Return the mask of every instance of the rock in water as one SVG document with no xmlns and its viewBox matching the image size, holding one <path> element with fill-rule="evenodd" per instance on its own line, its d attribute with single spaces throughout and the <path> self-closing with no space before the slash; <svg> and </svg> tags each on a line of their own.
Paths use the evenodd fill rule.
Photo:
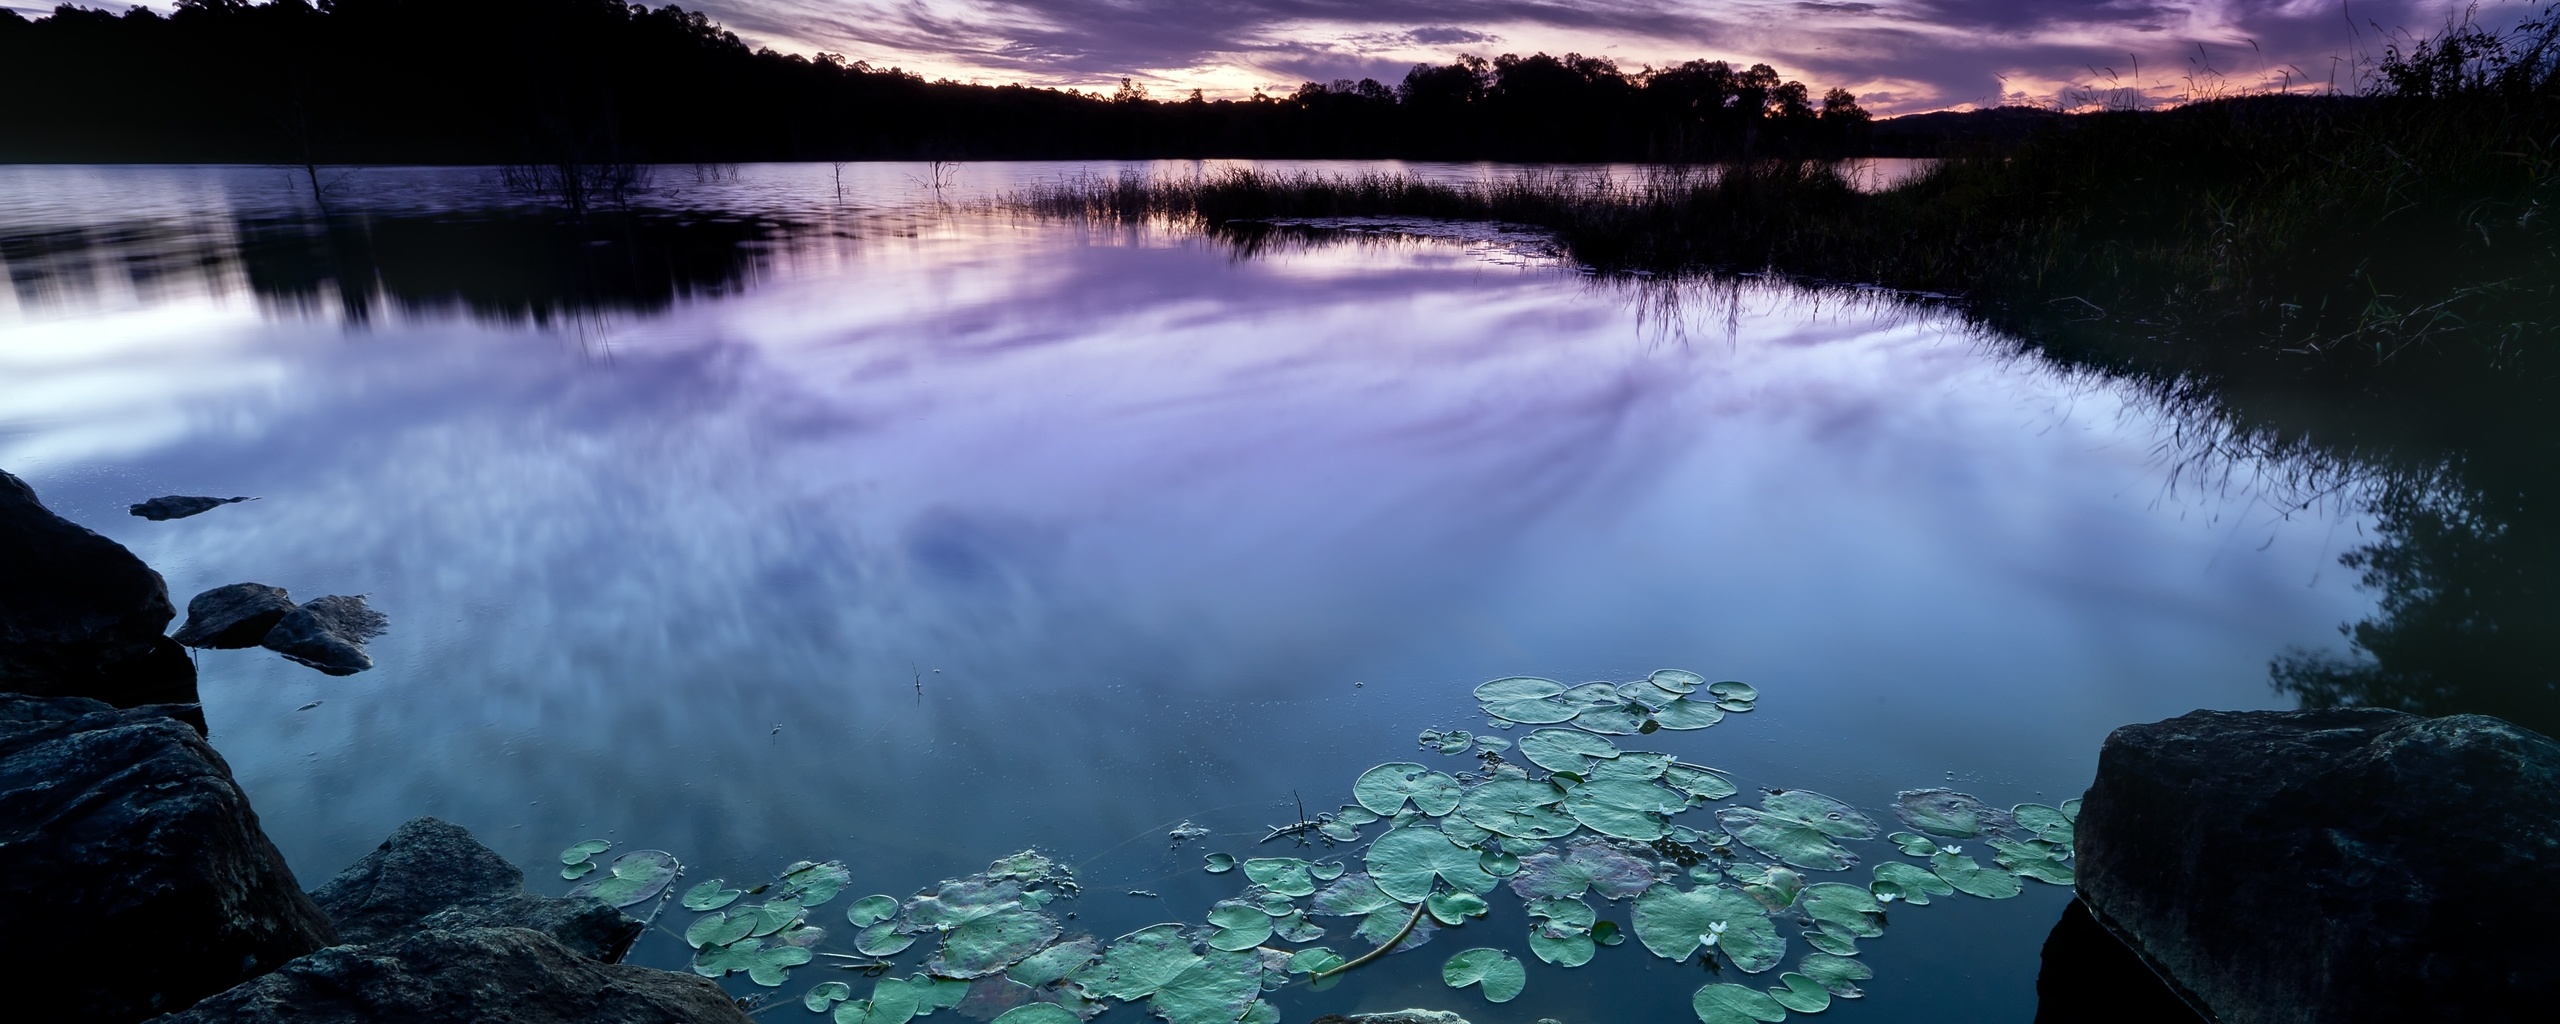
<svg viewBox="0 0 2560 1024">
<path fill-rule="evenodd" d="M 194 667 L 181 646 L 162 634 L 175 613 L 162 578 L 121 545 L 52 514 L 23 480 L 0 470 L 0 691 L 45 696 L 84 696 L 127 707 L 149 704 L 193 704 L 197 699 Z"/>
<path fill-rule="evenodd" d="M 185 623 L 173 638 L 180 644 L 194 648 L 237 649 L 259 646 L 268 633 L 296 607 L 284 589 L 255 583 L 240 583 L 207 590 L 190 600 Z"/>
<path fill-rule="evenodd" d="M 1309 1024 L 1470 1024 L 1467 1020 L 1455 1012 L 1424 1009 L 1405 1009 L 1394 1011 L 1347 1015 L 1328 1015 L 1316 1018 Z"/>
<path fill-rule="evenodd" d="M 221 498 L 204 496 L 187 496 L 170 495 L 155 498 L 129 506 L 129 514 L 154 521 L 165 521 L 190 517 L 226 504 L 255 500 L 250 497 Z"/>
<path fill-rule="evenodd" d="M 2560 1002 L 2560 888 L 2547 883 L 2560 871 L 2560 743 L 2495 718 L 2465 714 L 2430 720 L 2376 708 L 2289 712 L 2208 712 L 2118 730 L 2109 737 L 2076 825 L 2079 894 L 2100 921 L 2227 1024 L 2276 1022 L 2499 1021 L 2546 1018 Z"/>
<path fill-rule="evenodd" d="M 155 1024 L 544 1024 L 748 1024 L 752 1021 L 712 981 L 687 974 L 595 962 L 571 952 L 545 933 L 519 927 L 416 931 L 387 942 L 326 948 Z"/>
<path fill-rule="evenodd" d="M 388 618 L 366 606 L 364 597 L 332 595 L 316 599 L 284 615 L 261 641 L 263 645 L 295 661 L 331 675 L 349 675 L 369 669 L 374 665 L 363 644 L 385 631 Z"/>
<path fill-rule="evenodd" d="M 431 817 L 420 817 L 401 826 L 380 847 L 312 893 L 347 943 L 378 943 L 419 928 L 454 930 L 481 927 L 523 927 L 545 932 L 574 953 L 608 963 L 618 961 L 644 929 L 642 923 L 594 897 L 546 898 L 524 892 L 522 872 L 460 827 Z"/>
<path fill-rule="evenodd" d="M 10 1000 L 21 1008 L 40 998 L 54 1012 L 27 1020 L 131 1022 L 174 1011 L 334 942 L 336 934 L 267 838 L 225 764 L 194 729 L 153 707 L 118 710 L 97 700 L 0 694 L 0 902 L 9 925 L 0 929 L 0 965 L 21 984 Z"/>
</svg>

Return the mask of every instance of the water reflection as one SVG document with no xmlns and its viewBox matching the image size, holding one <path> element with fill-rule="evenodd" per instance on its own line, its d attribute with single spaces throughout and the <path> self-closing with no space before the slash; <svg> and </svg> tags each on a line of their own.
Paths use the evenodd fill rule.
<svg viewBox="0 0 2560 1024">
<path fill-rule="evenodd" d="M 1471 725 L 1466 688 L 1496 674 L 1629 678 L 1671 664 L 1755 681 L 1764 710 L 1656 745 L 1762 785 L 1811 787 L 1875 808 L 1904 787 L 1953 782 L 1995 801 L 2056 800 L 2082 787 L 2106 730 L 2199 707 L 2266 704 L 2265 658 L 2370 610 L 2327 566 L 2359 518 L 2294 518 L 2164 488 L 2155 447 L 2172 424 L 2144 392 L 2001 355 L 1946 319 L 1754 282 L 1650 293 L 1468 245 L 1401 241 L 1270 245 L 863 202 L 848 223 L 823 204 L 745 203 L 737 225 L 628 235 L 701 250 L 568 266 L 513 285 L 443 260 L 509 261 L 511 211 L 342 211 L 348 226 L 228 213 L 149 243 L 103 211 L 42 259 L 89 266 L 0 318 L 0 457 L 63 511 L 137 549 L 182 593 L 254 578 L 306 595 L 363 591 L 394 618 L 372 674 L 334 681 L 256 652 L 210 652 L 203 675 L 215 735 L 296 869 L 313 878 L 357 857 L 410 814 L 448 816 L 530 866 L 590 833 L 675 849 L 707 876 L 746 877 L 806 856 L 847 858 L 865 889 L 901 893 L 1032 843 L 1067 854 L 1087 880 L 1078 925 L 1104 935 L 1201 911 L 1234 887 L 1165 849 L 1163 830 L 1188 817 L 1243 851 L 1293 808 L 1341 800 L 1359 767 L 1412 756 L 1420 727 Z M 1862 1011 L 1915 1020 L 2025 1019 L 2056 889 L 2005 904 L 1964 901 L 1896 916 Z M 1521 1019 L 1683 1019 L 1697 972 L 1629 954 L 1568 972 L 1533 963 Z M 1435 972 L 1449 951 L 1526 934 L 1513 904 L 1491 920 L 1287 1006 L 1290 1015 L 1451 1003 Z M 121 515 L 137 494 L 256 493 L 266 500 L 164 525 Z M 210 270 L 134 284 L 112 246 Z M 277 225 L 279 254 L 249 255 L 248 224 Z M 369 319 L 351 324 L 346 280 L 370 282 Z"/>
</svg>

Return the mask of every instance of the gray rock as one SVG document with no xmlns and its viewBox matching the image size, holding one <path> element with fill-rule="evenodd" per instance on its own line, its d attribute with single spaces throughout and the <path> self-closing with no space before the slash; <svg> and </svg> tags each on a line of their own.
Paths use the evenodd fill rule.
<svg viewBox="0 0 2560 1024">
<path fill-rule="evenodd" d="M 188 604 L 186 621 L 172 639 L 189 648 L 236 649 L 259 646 L 272 629 L 296 607 L 284 589 L 255 583 L 240 583 L 207 590 L 195 596 Z"/>
<path fill-rule="evenodd" d="M 2162 722 L 2119 729 L 2109 737 L 2076 826 L 2079 892 L 2097 920 L 2225 1024 L 2437 1020 L 2478 1022 L 2544 1019 L 2560 1001 L 2559 889 L 2548 883 L 2560 865 L 2560 743 L 2497 719 L 2466 714 L 2431 720 L 2374 708 L 2289 712 L 2199 712 Z"/>
<path fill-rule="evenodd" d="M 642 923 L 593 897 L 547 898 L 523 892 L 523 872 L 477 841 L 467 829 L 430 817 L 421 817 L 404 824 L 374 851 L 311 893 L 335 924 L 342 939 L 350 943 L 381 943 L 419 929 L 459 930 L 483 927 L 523 927 L 545 932 L 574 953 L 605 962 L 617 962 L 642 932 Z"/>
<path fill-rule="evenodd" d="M 175 613 L 162 578 L 121 545 L 51 513 L 23 480 L 0 470 L 0 691 L 46 696 L 85 696 L 126 707 L 150 704 L 193 704 L 197 698 L 194 666 L 181 646 L 162 634 Z"/>
<path fill-rule="evenodd" d="M 132 515 L 154 521 L 165 521 L 190 517 L 227 504 L 255 500 L 250 497 L 221 498 L 204 496 L 185 496 L 171 495 L 154 498 L 130 505 L 128 511 Z"/>
<path fill-rule="evenodd" d="M 374 666 L 364 644 L 385 630 L 388 618 L 366 606 L 364 597 L 333 595 L 313 600 L 284 615 L 262 640 L 262 645 L 290 659 L 331 675 L 351 675 Z"/>
<path fill-rule="evenodd" d="M 127 1023 L 183 1007 L 336 941 L 331 925 L 298 885 L 221 759 L 195 730 L 154 707 L 117 709 L 96 700 L 0 694 L 0 905 L 8 916 L 0 935 L 0 971 L 21 983 L 13 1002 L 22 1006 L 39 992 L 52 1011 L 43 1020 Z"/>
<path fill-rule="evenodd" d="M 599 1021 L 617 1024 L 747 1024 L 750 1020 L 715 983 L 693 975 L 597 962 L 575 954 L 542 932 L 517 927 L 417 931 L 386 942 L 326 948 L 157 1022 L 161 1024 L 588 1024 Z"/>
</svg>

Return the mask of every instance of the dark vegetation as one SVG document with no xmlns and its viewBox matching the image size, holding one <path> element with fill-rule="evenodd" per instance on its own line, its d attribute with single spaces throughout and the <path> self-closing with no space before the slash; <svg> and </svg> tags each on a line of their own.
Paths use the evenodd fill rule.
<svg viewBox="0 0 2560 1024">
<path fill-rule="evenodd" d="M 2362 95 L 2227 97 L 2160 112 L 2116 111 L 2052 118 L 2014 147 L 1951 157 L 1901 188 L 1862 193 L 1832 163 L 1795 159 L 1744 160 L 1710 174 L 1670 167 L 1634 183 L 1553 175 L 1454 187 L 1395 177 L 1277 177 L 1248 171 L 1191 180 L 1080 181 L 1018 197 L 1027 206 L 1069 216 L 1186 219 L 1245 238 L 1290 219 L 1375 214 L 1511 221 L 1552 229 L 1574 259 L 1605 270 L 1748 272 L 1951 296 L 1978 327 L 2065 364 L 2144 381 L 2196 426 L 2174 453 L 2191 482 L 2271 456 L 2300 473 L 2293 502 L 2363 494 L 2382 536 L 2345 559 L 2383 599 L 2381 615 L 2346 629 L 2354 657 L 2299 652 L 2276 661 L 2275 684 L 2313 704 L 2373 704 L 2423 712 L 2482 711 L 2560 730 L 2560 521 L 2560 220 L 2560 19 L 2547 16 L 2499 35 L 2465 25 L 2385 51 Z"/>
<path fill-rule="evenodd" d="M 64 6 L 33 22 L 0 8 L 0 89 L 24 100 L 0 109 L 0 161 L 511 164 L 550 189 L 609 191 L 630 164 L 789 160 L 1155 157 L 1385 157 L 1530 160 L 1697 160 L 1746 154 L 1845 152 L 1861 144 L 1867 117 L 1847 92 L 1818 93 L 1767 68 L 1702 61 L 1630 72 L 1604 57 L 1513 55 L 1415 67 L 1399 84 L 1341 81 L 1243 101 L 1152 98 L 1127 80 L 1112 94 L 938 82 L 821 53 L 813 58 L 752 49 L 701 13 L 590 0 L 181 0 L 173 15 Z"/>
</svg>

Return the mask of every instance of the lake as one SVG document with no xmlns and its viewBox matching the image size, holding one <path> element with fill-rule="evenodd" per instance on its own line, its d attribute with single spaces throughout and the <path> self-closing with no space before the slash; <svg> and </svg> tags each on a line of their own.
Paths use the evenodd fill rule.
<svg viewBox="0 0 2560 1024">
<path fill-rule="evenodd" d="M 846 902 L 869 892 L 903 897 L 1030 847 L 1073 867 L 1082 896 L 1052 906 L 1072 935 L 1196 921 L 1246 881 L 1202 870 L 1204 854 L 1361 859 L 1356 843 L 1301 850 L 1265 830 L 1351 801 L 1353 779 L 1382 762 L 1484 770 L 1416 743 L 1423 729 L 1465 729 L 1515 742 L 1533 728 L 1492 729 L 1471 690 L 1500 676 L 1629 682 L 1670 667 L 1756 687 L 1756 706 L 1710 727 L 1613 738 L 1727 772 L 1743 791 L 1807 788 L 1855 804 L 1890 831 L 1898 791 L 1949 786 L 2002 806 L 2077 796 L 2110 729 L 2206 708 L 2284 707 L 2268 663 L 2288 650 L 2343 651 L 2337 628 L 2376 610 L 2339 558 L 2375 527 L 2354 501 L 2291 502 L 2295 466 L 2238 462 L 2201 484 L 2186 463 L 2198 427 L 2136 385 L 2050 365 L 1930 304 L 1758 278 L 1679 282 L 1586 275 L 1517 229 L 1240 235 L 1043 220 L 989 207 L 1004 190 L 1077 175 L 1191 172 L 1171 163 L 659 167 L 641 213 L 570 222 L 500 188 L 488 169 L 327 170 L 328 217 L 294 174 L 270 168 L 0 168 L 0 455 L 58 512 L 127 545 L 167 577 L 174 600 L 241 580 L 367 599 L 391 618 L 368 673 L 333 679 L 257 649 L 200 654 L 210 732 L 306 888 L 317 885 L 417 814 L 462 823 L 557 893 L 561 849 L 588 837 L 675 853 L 693 882 L 753 883 L 800 859 L 844 861 L 851 888 L 809 917 L 849 952 Z M 1496 891 L 1488 915 L 1315 991 L 1299 983 L 1264 994 L 1284 1018 L 1427 1005 L 1485 1022 L 1685 1020 L 1704 973 L 1625 943 L 1571 970 L 1532 958 L 1521 900 Z M 2041 944 L 2069 890 L 2030 880 L 2019 897 L 1891 908 L 1891 930 L 1859 947 L 1875 976 L 1825 1012 L 1841 1021 L 2028 1021 Z M 1448 955 L 1482 945 L 1526 963 L 1526 991 L 1503 1005 L 1441 983 Z M 144 522 L 123 507 L 161 493 L 257 496 L 187 520 Z M 686 911 L 668 905 L 632 960 L 682 970 Z M 820 980 L 871 984 L 818 962 L 771 990 L 732 974 L 724 985 L 793 1002 Z M 1448 180 L 1513 172 L 1483 165 L 1277 164 L 1278 169 L 1407 170 Z M 1894 847 L 1864 841 L 1851 871 L 1806 876 L 1861 884 Z M 1345 921 L 1317 918 L 1335 951 L 1366 951 Z"/>
</svg>

